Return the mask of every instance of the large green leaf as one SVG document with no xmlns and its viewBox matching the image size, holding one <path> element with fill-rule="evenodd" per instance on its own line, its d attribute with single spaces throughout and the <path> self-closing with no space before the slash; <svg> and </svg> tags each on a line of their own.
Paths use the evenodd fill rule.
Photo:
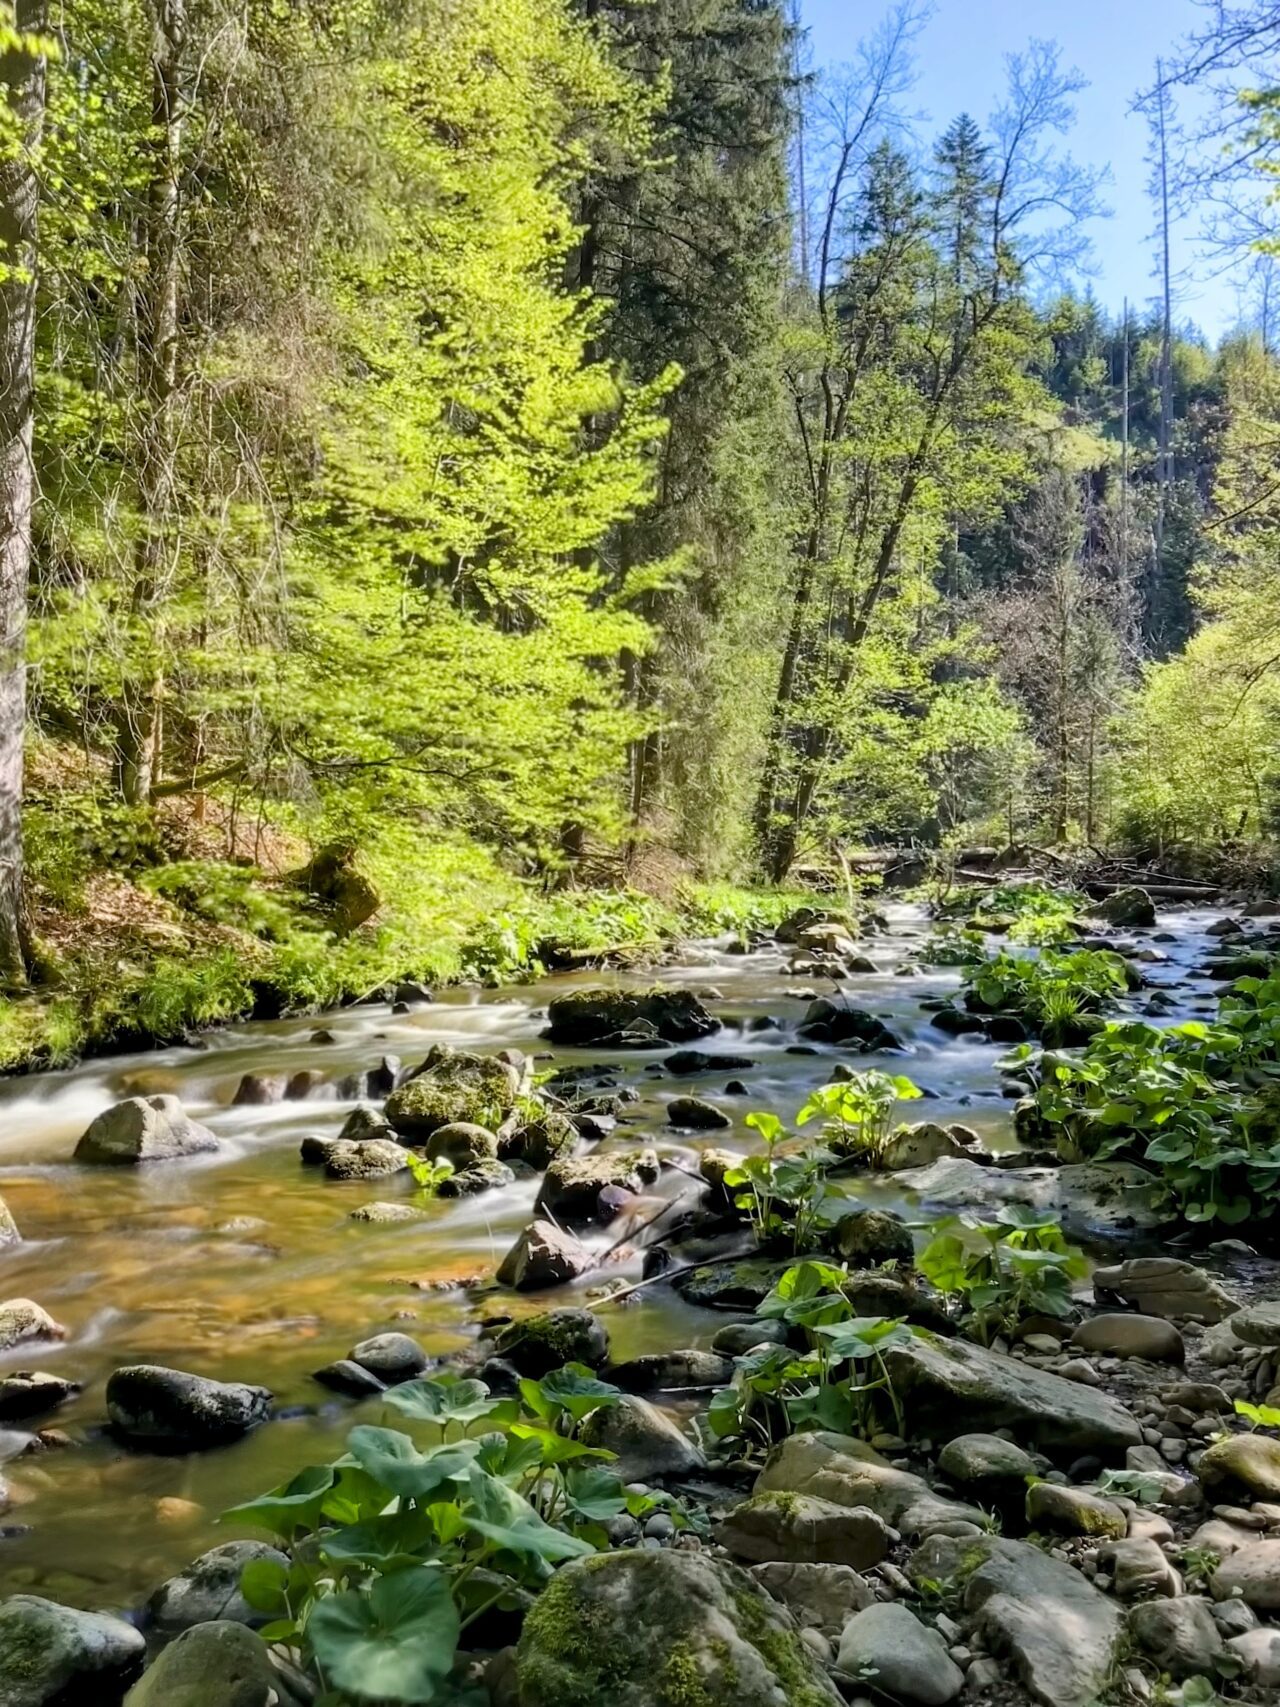
<svg viewBox="0 0 1280 1707">
<path fill-rule="evenodd" d="M 581 1364 L 568 1364 L 537 1381 L 527 1378 L 520 1382 L 521 1395 L 529 1409 L 548 1422 L 562 1414 L 568 1414 L 575 1424 L 597 1409 L 616 1404 L 622 1397 L 620 1389 L 599 1379 L 590 1368 Z"/>
<path fill-rule="evenodd" d="M 444 1572 L 430 1566 L 417 1566 L 376 1578 L 369 1590 L 347 1590 L 318 1601 L 309 1620 L 306 1633 L 328 1684 L 361 1700 L 410 1705 L 433 1703 L 452 1669 L 460 1631 L 460 1619 Z"/>
<path fill-rule="evenodd" d="M 300 1528 L 313 1528 L 319 1521 L 326 1497 L 338 1482 L 340 1474 L 338 1465 L 309 1467 L 281 1487 L 224 1513 L 224 1521 L 248 1523 L 288 1538 Z"/>
<path fill-rule="evenodd" d="M 408 1436 L 396 1431 L 362 1424 L 352 1431 L 348 1442 L 351 1453 L 363 1468 L 391 1493 L 423 1502 L 447 1485 L 468 1475 L 479 1450 L 478 1442 L 466 1441 L 439 1445 L 422 1452 Z"/>
<path fill-rule="evenodd" d="M 531 1505 L 503 1483 L 476 1469 L 472 1474 L 462 1514 L 469 1528 L 502 1549 L 549 1563 L 590 1554 L 595 1551 L 591 1545 L 547 1524 Z"/>
<path fill-rule="evenodd" d="M 489 1416 L 503 1402 L 494 1398 L 485 1384 L 478 1380 L 447 1376 L 436 1379 L 422 1378 L 393 1387 L 384 1395 L 384 1402 L 413 1420 L 464 1424 Z"/>
</svg>

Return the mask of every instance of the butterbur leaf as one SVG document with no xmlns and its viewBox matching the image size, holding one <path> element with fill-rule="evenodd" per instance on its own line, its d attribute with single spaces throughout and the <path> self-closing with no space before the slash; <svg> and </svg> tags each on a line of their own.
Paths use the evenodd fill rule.
<svg viewBox="0 0 1280 1707">
<path fill-rule="evenodd" d="M 468 1475 L 478 1451 L 478 1442 L 466 1441 L 438 1446 L 423 1452 L 418 1450 L 411 1439 L 398 1431 L 364 1425 L 352 1430 L 348 1443 L 352 1453 L 363 1468 L 391 1493 L 423 1502 L 443 1487 Z"/>
<path fill-rule="evenodd" d="M 753 1111 L 744 1118 L 746 1126 L 758 1132 L 767 1144 L 774 1144 L 782 1135 L 785 1129 L 780 1119 L 772 1113 L 761 1111 Z"/>
<path fill-rule="evenodd" d="M 594 1522 L 601 1522 L 621 1514 L 626 1509 L 626 1499 L 623 1487 L 617 1476 L 600 1467 L 583 1467 L 568 1471 L 565 1476 L 565 1493 L 568 1507 L 579 1516 Z"/>
<path fill-rule="evenodd" d="M 277 1560 L 261 1558 L 249 1561 L 241 1572 L 240 1591 L 245 1600 L 256 1612 L 273 1613 L 283 1609 L 289 1575 L 287 1566 Z"/>
<path fill-rule="evenodd" d="M 244 1522 L 288 1538 L 300 1528 L 312 1528 L 318 1523 L 326 1497 L 338 1481 L 341 1469 L 336 1465 L 305 1468 L 288 1483 L 267 1494 L 229 1510 L 223 1514 L 223 1520 Z"/>
<path fill-rule="evenodd" d="M 739 1433 L 741 1418 L 740 1412 L 741 1395 L 735 1387 L 721 1388 L 714 1394 L 707 1412 L 707 1423 L 716 1439 L 724 1439 Z"/>
<path fill-rule="evenodd" d="M 433 1703 L 452 1669 L 460 1631 L 460 1618 L 442 1570 L 420 1566 L 377 1577 L 368 1590 L 347 1590 L 318 1601 L 307 1624 L 309 1642 L 329 1684 L 359 1699 L 410 1706 Z"/>
<path fill-rule="evenodd" d="M 598 1378 L 591 1369 L 581 1364 L 569 1364 L 545 1376 L 539 1384 L 541 1395 L 551 1406 L 569 1415 L 576 1424 L 595 1410 L 617 1404 L 622 1396 L 620 1389 Z"/>
<path fill-rule="evenodd" d="M 468 1528 L 492 1542 L 501 1549 L 549 1563 L 592 1554 L 595 1550 L 589 1544 L 547 1524 L 528 1502 L 504 1484 L 475 1470 L 468 1485 L 468 1497 L 462 1509 Z"/>
<path fill-rule="evenodd" d="M 537 1446 L 539 1463 L 547 1467 L 578 1459 L 611 1459 L 614 1455 L 603 1448 L 590 1448 L 571 1438 L 559 1434 L 552 1429 L 530 1424 L 515 1424 L 510 1432 L 514 1438 Z"/>
<path fill-rule="evenodd" d="M 413 1420 L 465 1424 L 489 1415 L 498 1402 L 491 1397 L 488 1387 L 480 1380 L 444 1377 L 436 1379 L 422 1378 L 392 1387 L 384 1394 L 384 1402 Z"/>
</svg>

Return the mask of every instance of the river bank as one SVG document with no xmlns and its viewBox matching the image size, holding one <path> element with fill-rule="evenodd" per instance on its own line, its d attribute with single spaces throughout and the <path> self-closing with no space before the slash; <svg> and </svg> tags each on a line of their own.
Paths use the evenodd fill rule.
<svg viewBox="0 0 1280 1707">
<path fill-rule="evenodd" d="M 313 1379 L 376 1334 L 405 1333 L 437 1368 L 475 1366 L 499 1325 L 552 1309 L 592 1309 L 608 1335 L 605 1375 L 653 1356 L 668 1366 L 650 1393 L 684 1429 L 707 1407 L 706 1375 L 669 1387 L 671 1354 L 700 1353 L 727 1376 L 722 1329 L 751 1312 L 749 1299 L 657 1280 L 621 1303 L 608 1293 L 654 1270 L 642 1225 L 664 1198 L 699 1197 L 702 1152 L 757 1148 L 746 1110 L 786 1119 L 849 1062 L 911 1075 L 924 1099 L 898 1112 L 971 1134 L 980 1155 L 849 1180 L 849 1203 L 905 1215 L 920 1253 L 931 1221 L 964 1204 L 988 1215 L 1030 1178 L 1057 1191 L 1067 1169 L 1003 1167 L 1016 1143 L 1012 1102 L 998 1066 L 1008 1047 L 978 1029 L 954 1036 L 935 1022 L 960 988 L 961 971 L 923 965 L 922 946 L 935 927 L 919 908 L 895 904 L 858 944 L 858 961 L 833 985 L 796 946 L 765 935 L 691 945 L 656 975 L 662 988 L 687 992 L 717 1023 L 678 1064 L 670 1040 L 632 1048 L 546 1043 L 547 1005 L 601 981 L 600 973 L 563 974 L 511 990 L 445 989 L 432 1002 L 370 1003 L 307 1019 L 227 1025 L 193 1048 L 172 1047 L 0 1085 L 0 1189 L 22 1238 L 3 1252 L 3 1297 L 31 1297 L 67 1331 L 64 1339 L 29 1341 L 0 1356 L 0 1377 L 31 1367 L 75 1383 L 76 1391 L 52 1415 L 8 1426 L 3 1438 L 10 1503 L 0 1544 L 0 1592 L 38 1594 L 70 1606 L 133 1612 L 198 1553 L 254 1530 L 217 1521 L 227 1507 L 340 1454 L 353 1423 L 388 1417 L 377 1398 L 353 1405 Z M 660 1179 L 617 1205 L 622 1220 L 575 1229 L 591 1260 L 575 1281 L 529 1293 L 496 1286 L 495 1273 L 532 1218 L 543 1176 L 524 1167 L 505 1186 L 456 1199 L 420 1200 L 406 1172 L 340 1181 L 298 1158 L 304 1139 L 321 1155 L 367 1098 L 352 1075 L 383 1071 L 386 1056 L 412 1066 L 437 1046 L 530 1059 L 537 1075 L 587 1072 L 586 1090 L 610 1105 L 583 1151 L 596 1159 L 649 1146 L 663 1165 Z M 1164 1341 L 1174 1363 L 1095 1353 L 1079 1402 L 1097 1389 L 1132 1418 L 1133 1440 L 1181 1483 L 1218 1415 L 1161 1397 L 1176 1380 L 1253 1394 L 1274 1357 L 1265 1346 L 1231 1347 L 1208 1324 L 1183 1318 Z M 270 1390 L 271 1420 L 225 1449 L 172 1455 L 129 1449 L 106 1425 L 105 1386 L 113 1371 L 144 1363 Z M 1161 1011 L 1161 1025 L 1210 1016 L 1222 984 L 1206 972 L 1216 914 L 1186 911 L 1162 915 L 1157 929 L 1108 933 L 1141 969 L 1143 984 L 1120 999 L 1120 1014 Z M 171 1095 L 218 1140 L 218 1150 L 153 1167 L 103 1169 L 69 1161 L 85 1128 L 120 1097 Z M 1091 1267 L 1178 1249 L 1135 1199 L 1066 1194 L 1071 1237 L 1086 1242 Z M 1126 1470 L 1124 1443 L 1050 1440 L 1025 1407 L 1003 1412 L 973 1391 L 952 1404 L 969 1432 L 1010 1427 L 1041 1472 L 1078 1485 L 1092 1456 Z M 839 1007 L 872 1012 L 899 1047 L 862 1056 L 812 1033 L 813 1003 L 840 988 Z M 1230 1245 L 1208 1254 L 1202 1272 L 1235 1304 L 1276 1295 L 1278 1266 Z M 1056 1340 L 1016 1346 L 1016 1365 L 1052 1377 L 1090 1355 Z M 939 1483 L 937 1416 L 904 1447 L 884 1446 L 911 1473 Z M 692 1500 L 721 1511 L 750 1488 L 750 1477 L 684 1476 Z M 1211 1511 L 1176 1504 L 1168 1544 L 1185 1545 Z M 883 1565 L 901 1571 L 919 1537 L 886 1519 L 902 1540 L 886 1540 Z M 649 989 L 654 972 L 610 971 L 602 981 L 620 993 Z M 688 1098 L 710 1106 L 721 1123 L 701 1133 L 686 1124 Z M 1087 1321 L 1099 1308 L 1081 1276 L 1071 1321 Z M 1066 1537 L 1057 1544 L 1073 1577 L 1089 1548 Z M 678 1261 L 710 1260 L 730 1247 L 713 1237 Z M 1100 1292 L 1147 1320 L 1151 1301 Z M 54 1427 L 53 1450 L 32 1452 L 32 1429 Z M 1246 1533 L 1267 1534 L 1267 1512 L 1240 1520 Z M 871 1570 L 868 1580 L 893 1589 L 892 1572 Z"/>
</svg>

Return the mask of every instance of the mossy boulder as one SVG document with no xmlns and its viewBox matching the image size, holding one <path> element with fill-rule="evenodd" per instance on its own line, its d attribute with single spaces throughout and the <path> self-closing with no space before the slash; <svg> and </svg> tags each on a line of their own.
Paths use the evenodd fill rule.
<svg viewBox="0 0 1280 1707">
<path fill-rule="evenodd" d="M 563 1225 L 581 1225 L 596 1219 L 600 1194 L 606 1187 L 618 1187 L 635 1194 L 658 1179 L 660 1171 L 659 1159 L 653 1149 L 601 1152 L 580 1158 L 558 1158 L 548 1167 L 535 1204 L 535 1212 L 546 1212 Z"/>
<path fill-rule="evenodd" d="M 502 1328 L 494 1348 L 496 1355 L 509 1361 L 521 1375 L 539 1378 L 567 1363 L 582 1363 L 594 1368 L 604 1365 L 609 1353 L 609 1336 L 603 1324 L 591 1311 L 578 1308 L 562 1308 L 536 1314 Z"/>
<path fill-rule="evenodd" d="M 445 1160 L 460 1170 L 478 1162 L 498 1159 L 498 1140 L 495 1134 L 485 1127 L 469 1122 L 452 1122 L 435 1130 L 427 1140 L 425 1150 L 428 1159 L 435 1161 Z"/>
<path fill-rule="evenodd" d="M 61 1340 L 67 1338 L 67 1329 L 55 1320 L 38 1304 L 30 1299 L 14 1298 L 0 1303 L 0 1352 L 9 1351 L 20 1345 L 37 1340 Z"/>
<path fill-rule="evenodd" d="M 758 1493 L 734 1508 L 722 1521 L 718 1537 L 721 1545 L 736 1558 L 753 1563 L 779 1562 L 841 1564 L 862 1572 L 880 1563 L 890 1552 L 890 1530 L 885 1520 L 867 1507 L 849 1507 L 815 1496 L 775 1490 Z"/>
<path fill-rule="evenodd" d="M 145 1651 L 144 1637 L 131 1625 L 115 1617 L 65 1607 L 37 1596 L 15 1595 L 0 1605 L 0 1707 L 52 1707 L 56 1703 L 118 1702 L 124 1689 L 141 1670 Z"/>
<path fill-rule="evenodd" d="M 1253 1498 L 1268 1502 L 1280 1501 L 1280 1439 L 1258 1432 L 1223 1436 L 1206 1449 L 1200 1461 L 1199 1474 L 1205 1488 L 1216 1489 L 1224 1485 L 1244 1491 Z"/>
<path fill-rule="evenodd" d="M 651 1047 L 660 1042 L 683 1043 L 695 1041 L 719 1030 L 721 1023 L 710 1014 L 694 992 L 677 988 L 646 992 L 592 987 L 573 991 L 555 998 L 549 1005 L 547 1037 L 554 1043 L 570 1046 Z"/>
<path fill-rule="evenodd" d="M 602 1554 L 572 1562 L 557 1572 L 526 1618 L 517 1654 L 518 1707 L 727 1707 L 838 1707 L 841 1698 L 800 1636 L 792 1617 L 743 1571 L 698 1553 L 656 1550 Z"/>
<path fill-rule="evenodd" d="M 579 1144 L 580 1132 L 571 1117 L 556 1111 L 549 1110 L 538 1117 L 504 1129 L 499 1144 L 499 1154 L 506 1160 L 519 1160 L 538 1171 L 545 1171 L 558 1161 L 572 1156 Z"/>
<path fill-rule="evenodd" d="M 455 1198 L 472 1195 L 511 1184 L 515 1178 L 513 1170 L 500 1160 L 482 1159 L 471 1163 L 442 1181 L 437 1188 L 437 1195 L 442 1198 Z"/>
<path fill-rule="evenodd" d="M 1110 923 L 1125 928 L 1145 927 L 1154 926 L 1156 922 L 1156 910 L 1150 894 L 1139 886 L 1132 885 L 1118 888 L 1097 903 L 1093 910 L 1096 915 Z"/>
<path fill-rule="evenodd" d="M 1049 1481 L 1038 1481 L 1028 1488 L 1025 1501 L 1025 1513 L 1028 1526 L 1034 1531 L 1111 1540 L 1123 1538 L 1127 1532 L 1127 1515 L 1118 1505 L 1084 1489 L 1060 1485 Z"/>
<path fill-rule="evenodd" d="M 159 1656 L 126 1698 L 125 1707 L 275 1707 L 281 1698 L 275 1687 L 277 1679 L 264 1641 L 238 1622 L 219 1621 L 197 1624 L 176 1638 Z"/>
<path fill-rule="evenodd" d="M 876 1267 L 890 1260 L 911 1264 L 914 1258 L 914 1244 L 911 1232 L 901 1217 L 890 1211 L 873 1208 L 862 1208 L 843 1216 L 834 1228 L 833 1239 L 836 1250 L 841 1257 L 858 1267 Z"/>
<path fill-rule="evenodd" d="M 421 1071 L 389 1096 L 384 1112 L 393 1129 L 412 1142 L 423 1142 L 442 1127 L 461 1121 L 495 1129 L 510 1110 L 519 1089 L 519 1074 L 510 1064 L 497 1058 L 466 1052 L 452 1052 L 437 1048 L 430 1052 Z"/>
</svg>

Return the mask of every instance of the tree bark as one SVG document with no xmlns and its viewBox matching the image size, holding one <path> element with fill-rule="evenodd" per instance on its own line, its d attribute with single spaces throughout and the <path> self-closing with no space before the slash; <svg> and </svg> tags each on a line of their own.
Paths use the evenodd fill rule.
<svg viewBox="0 0 1280 1707">
<path fill-rule="evenodd" d="M 21 39 L 0 56 L 0 75 L 19 138 L 12 157 L 0 160 L 0 436 L 0 977 L 15 983 L 25 978 L 27 936 L 24 913 L 22 812 L 26 703 L 25 644 L 35 482 L 33 452 L 38 185 L 33 158 L 42 136 L 46 88 L 46 63 L 43 55 L 31 52 L 29 39 L 47 28 L 47 0 L 17 0 L 14 19 Z"/>
<path fill-rule="evenodd" d="M 153 162 L 146 215 L 146 270 L 138 317 L 138 386 L 142 421 L 138 458 L 138 497 L 141 514 L 130 609 L 130 657 L 126 665 L 118 734 L 119 787 L 129 805 L 149 805 L 159 770 L 163 684 L 163 638 L 160 623 L 167 587 L 169 557 L 173 549 L 172 514 L 175 479 L 175 417 L 180 329 L 180 286 L 183 214 L 180 183 L 183 117 L 180 62 L 186 39 L 185 0 L 154 0 L 152 87 Z"/>
</svg>

